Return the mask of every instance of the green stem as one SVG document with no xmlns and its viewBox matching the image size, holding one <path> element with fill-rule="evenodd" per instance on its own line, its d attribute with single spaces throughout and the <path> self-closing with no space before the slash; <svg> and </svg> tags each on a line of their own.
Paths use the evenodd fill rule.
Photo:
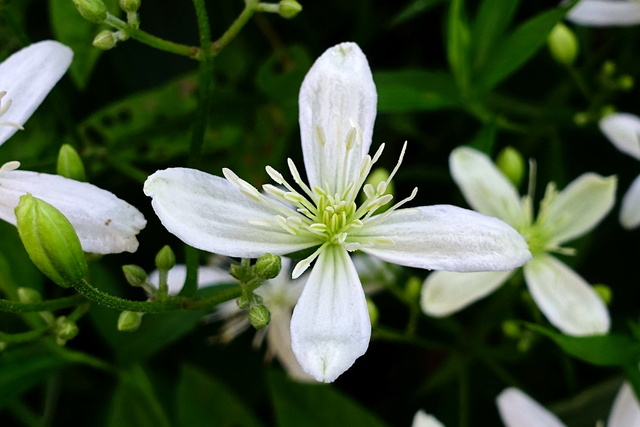
<svg viewBox="0 0 640 427">
<path fill-rule="evenodd" d="M 46 311 L 51 311 L 76 306 L 86 301 L 85 297 L 81 295 L 74 295 L 72 296 L 49 300 L 36 303 L 24 303 L 2 299 L 0 299 L 0 311 L 15 313 L 26 313 Z"/>
<path fill-rule="evenodd" d="M 225 47 L 231 42 L 248 21 L 255 12 L 257 11 L 259 2 L 258 0 L 245 0 L 245 7 L 238 17 L 220 38 L 212 43 L 208 55 L 215 56 Z"/>
<path fill-rule="evenodd" d="M 124 32 L 128 36 L 134 39 L 157 49 L 198 60 L 202 58 L 202 52 L 200 48 L 176 43 L 162 39 L 145 32 L 110 14 L 108 14 L 104 22 L 104 23 Z"/>
<path fill-rule="evenodd" d="M 5 344 L 14 343 L 21 343 L 33 341 L 46 333 L 50 330 L 49 326 L 40 328 L 20 333 L 14 333 L 12 334 L 0 332 L 0 342 Z"/>
</svg>

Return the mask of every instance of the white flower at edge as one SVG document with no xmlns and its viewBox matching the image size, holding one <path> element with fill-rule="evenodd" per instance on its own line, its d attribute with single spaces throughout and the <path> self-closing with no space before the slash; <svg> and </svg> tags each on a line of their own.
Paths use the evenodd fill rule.
<svg viewBox="0 0 640 427">
<path fill-rule="evenodd" d="M 620 26 L 628 26 L 640 24 L 640 2 L 637 0 L 581 0 L 566 14 L 566 19 L 578 25 L 597 27 Z"/>
<path fill-rule="evenodd" d="M 618 150 L 633 157 L 640 161 L 640 118 L 635 115 L 627 113 L 614 113 L 606 116 L 599 121 L 599 127 L 604 134 Z M 632 229 L 640 225 L 640 175 L 633 182 L 622 199 L 620 214 L 619 219 L 622 226 L 628 229 Z"/>
<path fill-rule="evenodd" d="M 290 280 L 290 260 L 282 257 L 282 268 L 278 276 L 265 282 L 254 291 L 262 297 L 264 305 L 270 310 L 271 318 L 268 326 L 256 332 L 254 344 L 257 348 L 266 338 L 267 344 L 267 357 L 278 359 L 291 378 L 303 381 L 310 381 L 311 377 L 302 370 L 293 353 L 291 345 L 290 328 L 292 311 L 300 296 L 306 280 L 306 275 L 294 280 Z M 234 300 L 219 304 L 210 320 L 223 320 L 223 324 L 220 338 L 221 342 L 228 342 L 250 327 L 246 311 L 242 311 Z M 203 266 L 198 268 L 198 287 L 214 286 L 223 283 L 234 283 L 238 281 L 227 272 L 219 267 Z M 168 273 L 167 282 L 170 294 L 175 295 L 180 291 L 186 278 L 186 267 L 182 265 L 175 265 Z M 155 270 L 148 275 L 148 281 L 157 288 L 159 281 L 159 272 Z"/>
<path fill-rule="evenodd" d="M 506 427 L 565 427 L 564 423 L 525 393 L 516 388 L 506 388 L 496 399 L 501 419 Z M 625 427 L 640 426 L 640 406 L 630 385 L 625 382 L 620 388 L 617 394 L 607 421 L 607 427 Z"/>
<path fill-rule="evenodd" d="M 139 247 L 135 235 L 147 224 L 144 218 L 137 209 L 108 192 L 90 184 L 76 181 L 59 176 L 18 170 L 19 162 L 13 160 L 0 167 L 0 219 L 16 225 L 14 210 L 21 196 L 28 193 L 53 205 L 69 219 L 77 233 L 85 252 L 106 254 L 126 251 L 133 252 Z M 68 47 L 54 41 L 43 41 L 31 45 L 15 53 L 0 64 L 0 140 L 0 146 L 23 125 L 66 71 L 72 61 L 73 53 Z"/>
<path fill-rule="evenodd" d="M 533 258 L 524 265 L 525 280 L 532 297 L 542 312 L 552 324 L 566 334 L 578 336 L 606 333 L 609 329 L 610 319 L 606 306 L 590 285 L 563 263 L 548 253 L 553 252 L 572 253 L 561 245 L 586 233 L 596 226 L 611 209 L 615 199 L 616 177 L 605 178 L 592 173 L 583 174 L 558 193 L 552 183 L 548 186 L 536 220 L 533 214 L 532 200 L 529 196 L 519 197 L 516 189 L 485 154 L 467 147 L 454 149 L 450 156 L 450 166 L 453 177 L 468 203 L 479 212 L 500 218 L 515 228 L 527 239 Z M 508 280 L 514 271 L 459 274 L 450 272 L 435 272 L 429 275 L 424 282 L 421 300 L 422 309 L 428 314 L 439 317 L 451 314 L 492 292 Z"/>
<path fill-rule="evenodd" d="M 313 65 L 302 84 L 299 101 L 302 146 L 309 186 L 305 183 L 291 159 L 287 163 L 298 190 L 270 166 L 266 172 L 280 187 L 265 185 L 262 193 L 227 169 L 222 170 L 226 179 L 191 169 L 175 168 L 158 171 L 149 177 L 143 190 L 151 197 L 154 210 L 166 228 L 186 243 L 203 250 L 229 256 L 249 258 L 268 253 L 282 255 L 306 249 L 316 248 L 311 255 L 297 264 L 293 271 L 294 278 L 300 276 L 315 261 L 308 281 L 293 314 L 291 328 L 293 351 L 304 370 L 320 381 L 331 382 L 352 365 L 367 349 L 372 331 L 363 289 L 348 252 L 360 250 L 389 262 L 412 267 L 461 271 L 502 270 L 519 266 L 531 257 L 522 237 L 502 221 L 452 206 L 435 206 L 398 209 L 416 193 L 376 216 L 378 208 L 389 203 L 393 197 L 384 193 L 399 165 L 394 169 L 389 178 L 375 187 L 364 184 L 373 165 L 382 154 L 383 144 L 372 157 L 368 155 L 376 112 L 377 94 L 367 60 L 355 43 L 343 43 L 327 50 Z M 366 201 L 359 206 L 355 203 L 361 191 L 366 195 Z"/>
<path fill-rule="evenodd" d="M 412 423 L 412 427 L 445 427 L 438 419 L 422 410 L 419 410 L 414 416 Z"/>
</svg>

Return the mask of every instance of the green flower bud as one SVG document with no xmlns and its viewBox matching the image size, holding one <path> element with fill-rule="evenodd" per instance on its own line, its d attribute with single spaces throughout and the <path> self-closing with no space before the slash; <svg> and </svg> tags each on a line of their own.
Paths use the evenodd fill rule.
<svg viewBox="0 0 640 427">
<path fill-rule="evenodd" d="M 61 316 L 56 319 L 56 324 L 55 331 L 57 340 L 62 342 L 61 344 L 73 338 L 78 334 L 79 330 L 75 322 L 68 319 L 64 316 Z"/>
<path fill-rule="evenodd" d="M 127 281 L 131 286 L 138 287 L 142 286 L 146 284 L 148 279 L 147 273 L 140 267 L 136 265 L 125 265 L 121 267 Z"/>
<path fill-rule="evenodd" d="M 138 0 L 120 0 L 119 2 L 120 8 L 124 11 L 128 13 L 137 12 L 140 7 L 142 1 Z"/>
<path fill-rule="evenodd" d="M 276 255 L 269 254 L 265 254 L 257 259 L 254 265 L 254 274 L 266 280 L 274 278 L 278 275 L 280 271 L 282 266 L 280 257 Z"/>
<path fill-rule="evenodd" d="M 554 59 L 559 63 L 565 65 L 572 65 L 578 55 L 579 47 L 578 41 L 575 35 L 567 26 L 562 23 L 558 23 L 550 33 L 547 40 L 550 52 Z"/>
<path fill-rule="evenodd" d="M 75 5 L 82 17 L 89 21 L 93 23 L 102 23 L 106 19 L 108 12 L 106 5 L 100 0 L 73 0 Z"/>
<path fill-rule="evenodd" d="M 611 114 L 615 113 L 616 111 L 615 107 L 611 105 L 605 105 L 600 109 L 600 113 L 601 117 L 604 117 Z"/>
<path fill-rule="evenodd" d="M 302 7 L 297 1 L 293 0 L 283 0 L 278 3 L 278 12 L 283 18 L 290 19 L 294 17 L 302 11 Z"/>
<path fill-rule="evenodd" d="M 609 60 L 608 60 L 603 63 L 602 70 L 602 74 L 605 76 L 612 76 L 616 71 L 616 65 L 613 61 Z"/>
<path fill-rule="evenodd" d="M 632 76 L 628 75 L 623 75 L 618 78 L 618 86 L 620 90 L 627 91 L 631 90 L 634 86 L 634 79 Z"/>
<path fill-rule="evenodd" d="M 520 325 L 516 321 L 510 320 L 506 320 L 501 324 L 503 333 L 506 337 L 517 339 L 522 335 L 522 331 Z"/>
<path fill-rule="evenodd" d="M 574 122 L 577 126 L 584 126 L 589 123 L 590 119 L 589 117 L 590 117 L 588 113 L 584 112 L 580 112 L 575 114 L 573 118 Z"/>
<path fill-rule="evenodd" d="M 496 162 L 497 166 L 512 183 L 517 187 L 521 184 L 526 169 L 525 165 L 525 161 L 521 153 L 513 147 L 505 147 L 498 155 Z"/>
<path fill-rule="evenodd" d="M 252 299 L 253 301 L 252 295 L 242 295 L 236 299 L 236 303 L 239 308 L 242 309 L 246 309 L 250 307 L 251 303 Z"/>
<path fill-rule="evenodd" d="M 134 312 L 130 311 L 124 311 L 120 313 L 117 324 L 117 330 L 127 332 L 132 332 L 138 329 L 141 323 L 142 319 L 143 313 Z"/>
<path fill-rule="evenodd" d="M 371 299 L 367 298 L 366 300 L 368 312 L 370 320 L 372 327 L 376 326 L 379 318 L 379 310 L 378 310 L 376 305 L 375 304 Z"/>
<path fill-rule="evenodd" d="M 15 210 L 18 232 L 32 262 L 48 277 L 57 284 L 64 287 L 70 287 L 83 279 L 88 271 L 86 260 L 79 240 L 73 227 L 64 215 L 51 205 L 26 193 L 20 198 L 20 202 Z"/>
<path fill-rule="evenodd" d="M 0 341 L 0 352 L 5 350 L 7 346 L 7 343 L 5 342 Z"/>
<path fill-rule="evenodd" d="M 155 260 L 155 265 L 158 270 L 168 271 L 174 267 L 176 262 L 176 258 L 174 253 L 169 245 L 165 245 L 157 254 Z"/>
<path fill-rule="evenodd" d="M 267 307 L 263 305 L 252 306 L 249 312 L 248 319 L 251 324 L 254 328 L 259 329 L 263 328 L 269 324 L 270 320 L 270 313 Z"/>
<path fill-rule="evenodd" d="M 593 287 L 594 290 L 597 294 L 604 302 L 607 306 L 611 303 L 613 295 L 611 288 L 603 284 L 594 284 Z"/>
<path fill-rule="evenodd" d="M 409 278 L 406 284 L 405 290 L 405 294 L 408 301 L 417 301 L 420 295 L 422 287 L 422 281 L 417 277 L 413 276 Z"/>
<path fill-rule="evenodd" d="M 81 159 L 76 150 L 70 144 L 63 144 L 60 149 L 57 161 L 57 174 L 64 177 L 78 181 L 85 181 L 86 179 L 85 169 Z"/>
<path fill-rule="evenodd" d="M 23 303 L 37 303 L 42 301 L 42 297 L 39 291 L 32 288 L 25 287 L 21 287 L 17 289 L 18 300 Z"/>
<path fill-rule="evenodd" d="M 102 50 L 109 50 L 116 46 L 117 42 L 118 42 L 118 38 L 114 32 L 108 30 L 104 30 L 97 34 L 92 43 L 94 47 L 98 48 Z"/>
</svg>

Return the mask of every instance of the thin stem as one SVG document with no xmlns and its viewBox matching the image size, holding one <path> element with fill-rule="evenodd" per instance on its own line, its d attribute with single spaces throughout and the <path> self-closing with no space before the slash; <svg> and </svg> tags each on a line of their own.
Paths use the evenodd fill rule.
<svg viewBox="0 0 640 427">
<path fill-rule="evenodd" d="M 213 42 L 207 55 L 215 56 L 225 47 L 231 42 L 252 16 L 257 10 L 259 2 L 258 0 L 246 0 L 244 9 L 238 17 L 221 37 L 217 40 Z"/>
<path fill-rule="evenodd" d="M 86 298 L 81 295 L 74 295 L 72 296 L 49 300 L 36 303 L 24 303 L 2 299 L 0 299 L 0 311 L 15 313 L 26 313 L 46 311 L 51 311 L 76 306 L 86 301 Z"/>
<path fill-rule="evenodd" d="M 108 13 L 104 23 L 122 31 L 128 36 L 132 38 L 157 49 L 198 60 L 202 58 L 202 52 L 200 48 L 181 44 L 168 41 L 152 35 L 146 32 L 136 28 L 130 25 L 126 22 Z"/>
<path fill-rule="evenodd" d="M 20 333 L 6 333 L 0 332 L 0 340 L 3 344 L 16 343 L 21 343 L 33 341 L 46 333 L 50 330 L 49 326 L 40 328 Z"/>
</svg>

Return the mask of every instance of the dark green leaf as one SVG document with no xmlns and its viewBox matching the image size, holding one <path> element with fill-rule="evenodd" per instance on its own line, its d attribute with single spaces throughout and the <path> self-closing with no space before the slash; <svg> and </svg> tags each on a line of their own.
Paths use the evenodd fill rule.
<svg viewBox="0 0 640 427">
<path fill-rule="evenodd" d="M 189 427 L 252 427 L 261 425 L 249 409 L 225 385 L 209 375 L 191 366 L 184 366 L 179 382 L 176 399 L 178 426 Z"/>
<path fill-rule="evenodd" d="M 449 10 L 447 32 L 447 56 L 450 67 L 460 91 L 464 97 L 469 89 L 471 75 L 470 64 L 470 31 L 464 8 L 464 0 L 452 0 Z"/>
<path fill-rule="evenodd" d="M 459 103 L 456 85 L 451 75 L 443 72 L 420 70 L 405 70 L 401 71 L 376 72 L 374 78 L 378 92 L 378 110 L 382 112 L 403 112 L 433 110 L 458 107 Z"/>
<path fill-rule="evenodd" d="M 295 382 L 289 379 L 283 374 L 274 371 L 267 374 L 276 416 L 278 427 L 297 427 L 301 426 L 310 427 L 338 426 L 361 427 L 383 427 L 385 424 L 359 405 L 327 384 L 308 384 Z"/>
<path fill-rule="evenodd" d="M 503 35 L 512 19 L 513 15 L 519 4 L 519 0 L 484 0 L 480 6 L 473 26 L 471 39 L 473 44 L 472 48 L 474 59 L 473 67 L 477 69 L 483 65 L 496 45 Z"/>
<path fill-rule="evenodd" d="M 426 12 L 433 7 L 441 3 L 445 0 L 415 0 L 406 6 L 391 19 L 390 26 L 392 27 L 398 25 L 414 18 Z"/>
</svg>

